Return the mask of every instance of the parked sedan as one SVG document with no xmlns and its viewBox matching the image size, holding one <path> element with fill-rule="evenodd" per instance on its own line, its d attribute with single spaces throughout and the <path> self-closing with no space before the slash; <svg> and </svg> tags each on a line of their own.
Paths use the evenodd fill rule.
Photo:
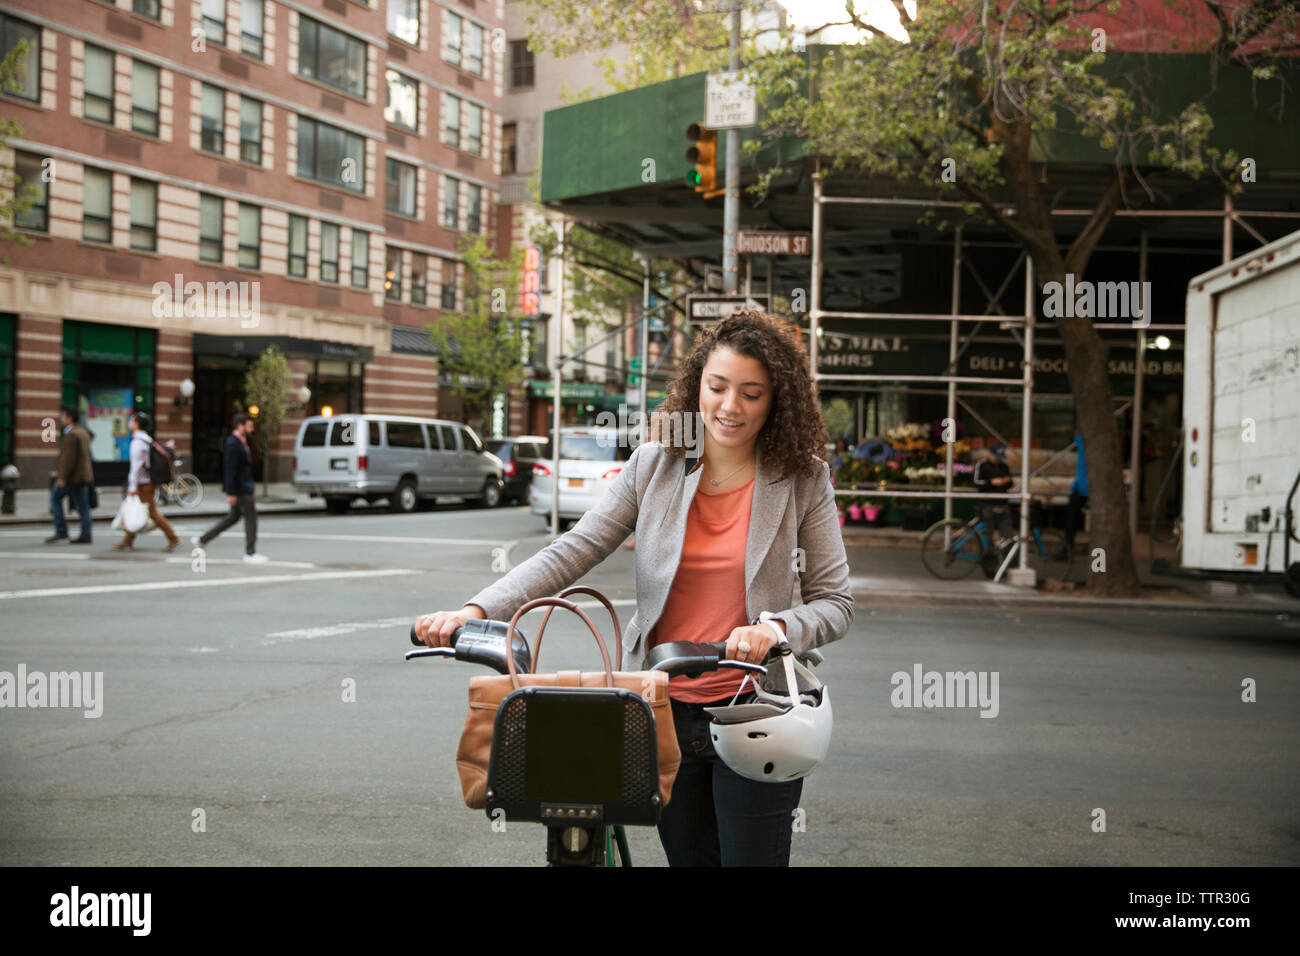
<svg viewBox="0 0 1300 956">
<path fill-rule="evenodd" d="M 529 492 L 530 511 L 550 521 L 555 490 L 554 481 L 559 480 L 559 512 L 561 519 L 578 519 L 600 500 L 631 455 L 628 430 L 571 426 L 560 430 L 560 459 L 557 477 L 554 457 L 533 464 L 533 477 Z"/>
<path fill-rule="evenodd" d="M 536 461 L 550 457 L 549 439 L 544 436 L 516 436 L 507 438 L 485 441 L 485 447 L 502 461 L 503 467 L 504 487 L 502 497 L 503 502 L 522 503 L 528 501 L 528 493 L 533 477 L 533 466 Z"/>
</svg>

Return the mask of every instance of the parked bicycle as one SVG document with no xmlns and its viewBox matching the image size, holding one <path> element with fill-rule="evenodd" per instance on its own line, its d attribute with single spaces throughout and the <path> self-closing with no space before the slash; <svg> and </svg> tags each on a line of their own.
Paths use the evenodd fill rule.
<svg viewBox="0 0 1300 956">
<path fill-rule="evenodd" d="M 184 459 L 176 458 L 173 462 L 175 469 L 173 479 L 159 486 L 157 492 L 159 505 L 175 504 L 186 509 L 192 509 L 198 506 L 203 498 L 203 486 L 194 474 L 179 471 L 180 466 L 184 464 Z"/>
<path fill-rule="evenodd" d="M 488 773 L 486 813 L 491 820 L 545 824 L 547 833 L 546 860 L 553 866 L 632 866 L 625 825 L 656 826 L 662 813 L 656 732 L 650 706 L 640 695 L 620 687 L 532 686 L 518 689 L 503 700 L 496 714 Z M 516 629 L 511 643 L 507 621 L 471 620 L 452 634 L 450 647 L 427 648 L 411 627 L 410 640 L 422 649 L 406 652 L 406 660 L 446 657 L 486 666 L 503 675 L 510 671 L 509 654 L 518 673 L 532 673 L 535 660 L 525 637 Z M 765 666 L 724 658 L 726 642 L 708 643 L 675 642 L 657 645 L 647 656 L 646 670 L 693 676 L 724 667 L 765 675 Z"/>
<path fill-rule="evenodd" d="M 1018 558 L 1013 555 L 1009 563 L 1004 560 L 1008 552 L 993 548 L 991 532 L 977 515 L 969 520 L 955 518 L 939 520 L 927 530 L 922 543 L 921 558 L 926 569 L 938 579 L 955 580 L 966 577 L 979 566 L 997 573 L 1005 565 L 1018 567 Z M 1027 542 L 1027 564 L 1042 579 L 1066 580 L 1070 572 L 1073 555 L 1061 530 L 1041 527 L 1041 510 L 1036 500 L 1030 514 L 1030 536 Z M 1019 523 L 1018 509 L 1013 509 L 1013 522 Z M 1012 544 L 1021 544 L 1018 534 Z"/>
</svg>

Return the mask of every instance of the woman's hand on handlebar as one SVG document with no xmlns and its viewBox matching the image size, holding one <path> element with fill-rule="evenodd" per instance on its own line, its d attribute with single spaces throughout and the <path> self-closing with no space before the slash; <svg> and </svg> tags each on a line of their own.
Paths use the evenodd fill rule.
<svg viewBox="0 0 1300 956">
<path fill-rule="evenodd" d="M 485 613 L 476 605 L 467 605 L 457 611 L 441 611 L 422 616 L 417 621 L 415 625 L 416 634 L 428 647 L 449 647 L 452 634 L 472 619 L 485 619 Z"/>
<path fill-rule="evenodd" d="M 778 642 L 770 628 L 764 625 L 740 627 L 733 629 L 726 642 L 724 658 L 757 664 L 761 664 Z M 749 648 L 743 651 L 739 648 L 742 641 Z"/>
</svg>

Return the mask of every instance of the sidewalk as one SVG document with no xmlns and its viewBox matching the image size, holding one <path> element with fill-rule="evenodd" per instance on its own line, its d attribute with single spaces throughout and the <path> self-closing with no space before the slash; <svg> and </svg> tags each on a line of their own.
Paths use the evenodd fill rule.
<svg viewBox="0 0 1300 956">
<path fill-rule="evenodd" d="M 256 504 L 259 513 L 325 511 L 324 500 L 296 492 L 290 483 L 271 483 L 268 487 L 269 495 L 263 498 L 262 486 L 259 482 L 256 487 Z M 48 491 L 22 488 L 15 493 L 15 514 L 0 516 L 0 525 L 27 525 L 38 523 L 49 529 L 43 537 L 52 533 L 52 517 L 50 513 Z M 163 512 L 169 519 L 202 517 L 215 518 L 228 514 L 229 508 L 219 483 L 204 483 L 204 497 L 197 508 L 186 509 L 176 505 L 165 506 Z M 99 487 L 99 507 L 94 510 L 95 534 L 112 533 L 109 527 L 121 504 L 122 498 L 121 488 Z M 67 512 L 71 535 L 78 533 L 79 519 L 74 508 Z"/>
<path fill-rule="evenodd" d="M 1300 616 L 1300 600 L 1289 595 L 1281 585 L 1251 580 L 1244 575 L 1230 581 L 1151 572 L 1147 558 L 1148 538 L 1141 532 L 1134 541 L 1141 592 L 1138 597 L 1126 599 L 1094 597 L 1082 587 L 1088 575 L 1089 564 L 1082 536 L 1070 575 L 1074 589 L 1051 590 L 1040 581 L 1036 591 L 989 581 L 978 568 L 968 577 L 954 581 L 937 580 L 923 567 L 920 552 L 924 531 L 906 531 L 896 527 L 876 528 L 848 525 L 843 532 L 850 569 L 850 581 L 856 601 L 864 605 L 875 599 L 907 599 L 946 605 L 988 605 L 1009 604 L 1082 609 L 1213 611 L 1263 613 Z"/>
</svg>

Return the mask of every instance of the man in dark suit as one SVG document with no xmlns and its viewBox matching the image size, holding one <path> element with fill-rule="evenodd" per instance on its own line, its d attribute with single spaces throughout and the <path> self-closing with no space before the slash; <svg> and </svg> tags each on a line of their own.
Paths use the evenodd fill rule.
<svg viewBox="0 0 1300 956">
<path fill-rule="evenodd" d="M 247 414 L 241 412 L 234 415 L 232 432 L 227 438 L 223 451 L 223 486 L 231 511 L 201 536 L 190 539 L 194 545 L 205 548 L 209 542 L 243 518 L 245 530 L 245 563 L 266 563 L 269 558 L 256 552 L 257 519 L 254 501 L 255 489 L 248 439 L 254 431 L 255 423 Z"/>
<path fill-rule="evenodd" d="M 92 544 L 92 517 L 90 503 L 90 492 L 94 479 L 90 451 L 91 437 L 86 429 L 79 424 L 79 410 L 72 406 L 64 406 L 61 411 L 63 428 L 56 467 L 57 477 L 50 495 L 50 506 L 53 516 L 55 534 L 45 541 L 51 543 L 69 538 L 64 513 L 64 496 L 70 497 L 79 514 L 80 522 L 80 537 L 71 540 L 71 544 Z"/>
</svg>

